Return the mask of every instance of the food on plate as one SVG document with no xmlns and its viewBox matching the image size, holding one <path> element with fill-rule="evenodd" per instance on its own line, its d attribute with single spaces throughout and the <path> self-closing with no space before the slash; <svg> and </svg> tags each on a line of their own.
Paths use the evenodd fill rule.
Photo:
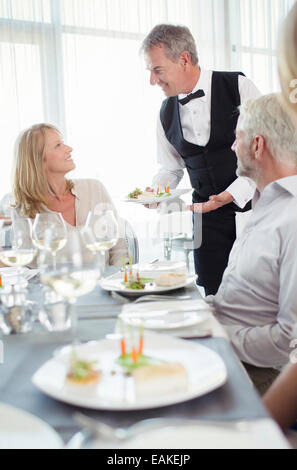
<svg viewBox="0 0 297 470">
<path fill-rule="evenodd" d="M 181 363 L 164 361 L 160 359 L 143 354 L 143 328 L 139 327 L 139 345 L 131 347 L 131 352 L 127 352 L 127 347 L 125 337 L 121 338 L 121 354 L 115 362 L 122 367 L 125 373 L 134 379 L 136 394 L 139 396 L 164 394 L 172 391 L 177 392 L 186 389 L 188 382 L 188 378 L 187 371 Z"/>
<path fill-rule="evenodd" d="M 146 199 L 155 198 L 156 196 L 153 191 L 143 191 L 138 197 L 138 199 Z"/>
<path fill-rule="evenodd" d="M 132 269 L 132 265 L 130 263 L 129 275 L 129 279 L 128 277 L 127 268 L 125 264 L 124 267 L 124 279 L 122 283 L 123 284 L 124 284 L 127 289 L 131 289 L 136 290 L 144 289 L 146 284 L 153 282 L 155 280 L 152 278 L 148 278 L 140 277 L 139 271 L 138 273 L 137 271 L 136 275 L 137 276 L 133 275 Z"/>
<path fill-rule="evenodd" d="M 168 272 L 170 273 L 162 274 L 156 278 L 155 277 L 155 282 L 157 286 L 171 287 L 182 284 L 186 281 L 186 274 L 182 273 Z"/>
<path fill-rule="evenodd" d="M 94 368 L 98 361 L 89 361 L 78 358 L 74 350 L 71 355 L 69 369 L 67 373 L 66 378 L 67 382 L 78 385 L 90 385 L 99 382 L 101 375 L 101 370 Z"/>
<path fill-rule="evenodd" d="M 161 364 L 156 364 L 146 365 L 136 368 L 132 373 L 135 382 L 136 394 L 141 396 L 172 392 L 178 392 L 186 389 L 188 381 L 187 372 L 182 364 L 174 362 L 165 362 Z"/>
<path fill-rule="evenodd" d="M 133 199 L 137 199 L 140 194 L 141 196 L 142 192 L 139 188 L 136 188 L 136 189 L 128 194 L 128 197 Z"/>
<path fill-rule="evenodd" d="M 166 197 L 171 196 L 171 194 L 169 190 L 169 183 L 168 185 L 164 187 L 163 191 L 160 191 L 159 186 L 158 184 L 156 191 L 143 191 L 138 188 L 137 188 L 128 194 L 128 198 L 133 199 L 140 199 L 138 200 L 145 199 L 149 199 Z"/>
</svg>

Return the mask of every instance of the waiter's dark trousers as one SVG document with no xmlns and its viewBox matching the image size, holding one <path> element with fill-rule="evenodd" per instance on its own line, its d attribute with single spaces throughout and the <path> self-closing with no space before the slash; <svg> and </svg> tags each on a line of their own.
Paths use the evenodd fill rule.
<svg viewBox="0 0 297 470">
<path fill-rule="evenodd" d="M 195 270 L 198 277 L 197 284 L 204 287 L 206 295 L 216 294 L 221 282 L 224 271 L 228 263 L 229 254 L 231 250 L 236 237 L 235 212 L 228 207 L 224 207 L 214 211 L 202 215 L 202 240 L 201 247 L 194 250 L 194 256 Z"/>
</svg>

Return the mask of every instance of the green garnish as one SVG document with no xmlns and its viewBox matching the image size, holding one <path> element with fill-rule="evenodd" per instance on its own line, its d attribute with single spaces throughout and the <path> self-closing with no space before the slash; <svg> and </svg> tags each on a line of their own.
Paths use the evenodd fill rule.
<svg viewBox="0 0 297 470">
<path fill-rule="evenodd" d="M 122 282 L 127 288 L 136 290 L 143 289 L 145 288 L 145 284 L 147 284 L 152 282 L 155 280 L 152 278 L 142 278 L 136 279 L 133 277 L 127 282 Z"/>
<path fill-rule="evenodd" d="M 164 197 L 171 196 L 171 193 L 162 192 L 156 195 L 158 196 L 155 197 Z"/>
<path fill-rule="evenodd" d="M 142 191 L 138 188 L 136 188 L 136 189 L 128 194 L 128 197 L 131 198 L 137 199 L 138 196 L 142 194 Z"/>
<path fill-rule="evenodd" d="M 165 362 L 142 354 L 138 354 L 137 357 L 137 361 L 135 362 L 132 357 L 132 356 L 131 352 L 130 354 L 121 355 L 116 361 L 116 363 L 124 368 L 126 373 L 130 373 L 135 369 L 139 367 L 153 365 L 157 365 L 161 364 Z"/>
<path fill-rule="evenodd" d="M 70 374 L 72 378 L 77 379 L 84 379 L 88 377 L 93 369 L 93 366 L 98 362 L 96 361 L 89 361 L 78 359 L 76 354 L 74 351 L 71 358 L 70 363 L 69 376 Z"/>
</svg>

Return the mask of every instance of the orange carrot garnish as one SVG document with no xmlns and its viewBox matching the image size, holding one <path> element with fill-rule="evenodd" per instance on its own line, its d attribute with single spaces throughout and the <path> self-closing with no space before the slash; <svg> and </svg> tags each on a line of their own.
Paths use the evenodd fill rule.
<svg viewBox="0 0 297 470">
<path fill-rule="evenodd" d="M 2 281 L 2 277 L 0 274 L 0 287 L 3 287 Z"/>
<path fill-rule="evenodd" d="M 156 193 L 158 196 L 159 192 L 159 186 L 158 184 Z"/>
<path fill-rule="evenodd" d="M 121 340 L 121 351 L 122 355 L 125 355 L 126 353 L 126 345 L 125 340 L 123 337 Z"/>
<path fill-rule="evenodd" d="M 127 271 L 125 267 L 124 280 L 124 282 L 128 282 L 128 280 Z"/>
<path fill-rule="evenodd" d="M 142 354 L 143 348 L 143 336 L 141 335 L 139 339 L 139 345 L 138 354 Z"/>
<path fill-rule="evenodd" d="M 132 347 L 132 349 L 131 356 L 134 363 L 136 363 L 137 362 L 138 354 L 135 348 L 136 347 Z"/>
</svg>

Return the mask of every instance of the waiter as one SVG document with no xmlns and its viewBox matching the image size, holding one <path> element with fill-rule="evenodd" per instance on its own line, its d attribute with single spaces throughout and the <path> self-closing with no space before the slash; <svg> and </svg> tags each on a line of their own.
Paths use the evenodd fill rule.
<svg viewBox="0 0 297 470">
<path fill-rule="evenodd" d="M 203 286 L 207 295 L 216 293 L 228 262 L 228 257 L 236 236 L 235 211 L 244 211 L 250 208 L 248 202 L 254 194 L 254 184 L 247 178 L 236 178 L 237 160 L 235 153 L 231 149 L 238 117 L 238 106 L 248 98 L 257 97 L 261 94 L 253 83 L 240 72 L 214 72 L 200 68 L 194 39 L 187 27 L 162 24 L 154 27 L 144 40 L 142 45 L 147 67 L 150 72 L 150 84 L 160 86 L 167 97 L 162 104 L 157 125 L 157 158 L 161 168 L 153 180 L 152 186 L 169 184 L 172 190 L 178 185 L 186 167 L 193 189 L 193 203 L 192 210 L 202 212 L 202 245 L 194 250 L 195 271 L 198 275 L 198 284 Z"/>
</svg>

